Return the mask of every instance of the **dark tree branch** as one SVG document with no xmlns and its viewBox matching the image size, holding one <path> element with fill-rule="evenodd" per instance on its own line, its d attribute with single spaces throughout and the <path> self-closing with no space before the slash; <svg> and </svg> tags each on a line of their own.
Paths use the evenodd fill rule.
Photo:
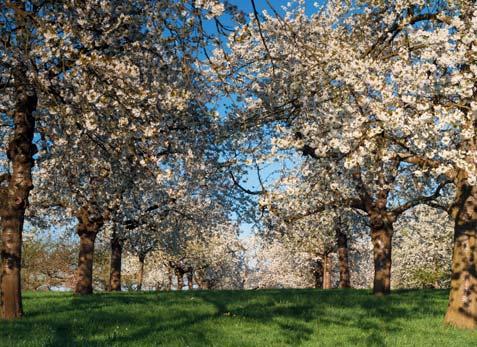
<svg viewBox="0 0 477 347">
<path fill-rule="evenodd" d="M 136 219 L 133 219 L 127 220 L 122 223 L 124 227 L 128 230 L 133 230 L 147 223 L 143 216 Z M 157 210 L 161 207 L 160 206 L 159 204 L 154 204 L 142 211 L 142 213 L 149 213 Z M 166 210 L 160 213 L 160 217 L 165 217 L 173 210 L 169 209 L 166 209 Z M 175 203 L 176 199 L 171 199 L 167 202 L 170 202 Z"/>
<path fill-rule="evenodd" d="M 235 186 L 236 186 L 241 190 L 246 193 L 252 195 L 263 195 L 267 193 L 267 191 L 266 190 L 254 191 L 248 189 L 242 186 L 236 179 L 232 172 L 229 172 L 232 180 Z"/>
<path fill-rule="evenodd" d="M 439 17 L 439 13 L 424 13 L 415 16 L 404 22 L 399 22 L 397 19 L 391 27 L 379 37 L 377 41 L 366 51 L 365 56 L 370 54 L 379 46 L 388 42 L 392 42 L 401 31 L 406 27 L 417 23 L 423 21 L 430 21 L 434 20 L 442 22 L 449 24 L 451 22 L 445 18 Z"/>
<path fill-rule="evenodd" d="M 262 42 L 269 58 L 272 66 L 272 73 L 274 77 L 275 75 L 275 65 L 271 54 L 265 39 L 262 31 L 261 24 L 255 2 L 254 0 L 251 0 L 251 2 L 253 9 L 255 19 L 256 19 L 259 32 Z"/>
<path fill-rule="evenodd" d="M 434 193 L 429 196 L 421 196 L 409 201 L 403 205 L 399 206 L 391 211 L 393 214 L 397 216 L 401 214 L 407 210 L 421 204 L 428 204 L 432 202 L 439 197 L 442 190 L 449 182 L 450 184 L 449 180 L 444 182 L 440 183 L 434 192 Z"/>
</svg>

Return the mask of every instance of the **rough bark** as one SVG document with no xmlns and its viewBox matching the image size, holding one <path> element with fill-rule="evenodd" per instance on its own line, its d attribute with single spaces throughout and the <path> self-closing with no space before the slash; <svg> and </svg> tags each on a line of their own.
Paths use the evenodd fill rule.
<svg viewBox="0 0 477 347">
<path fill-rule="evenodd" d="M 340 276 L 339 285 L 340 288 L 350 288 L 350 272 L 349 268 L 348 247 L 348 239 L 346 234 L 339 228 L 336 230 L 337 248 L 339 267 Z"/>
<path fill-rule="evenodd" d="M 455 202 L 452 208 L 451 213 L 455 221 L 451 285 L 448 307 L 445 317 L 445 323 L 462 328 L 477 329 L 477 187 L 473 187 L 464 183 L 457 185 Z"/>
<path fill-rule="evenodd" d="M 376 295 L 386 295 L 391 293 L 391 268 L 392 260 L 391 256 L 393 231 L 392 224 L 383 223 L 378 227 L 371 227 L 371 235 L 373 244 L 374 274 L 373 293 Z"/>
<path fill-rule="evenodd" d="M 110 278 L 110 282 L 109 287 L 110 291 L 121 291 L 121 276 L 122 254 L 122 242 L 116 233 L 114 233 L 111 239 L 111 255 Z"/>
<path fill-rule="evenodd" d="M 92 278 L 93 270 L 94 244 L 96 237 L 96 233 L 87 232 L 79 234 L 80 240 L 80 248 L 78 261 L 77 280 L 75 291 L 76 294 L 91 294 L 93 291 L 92 282 L 93 284 L 93 276 Z"/>
<path fill-rule="evenodd" d="M 77 217 L 79 222 L 77 228 L 77 233 L 80 238 L 80 248 L 78 260 L 77 279 L 75 290 L 75 294 L 85 295 L 93 293 L 93 269 L 94 247 L 96 236 L 103 224 L 103 218 L 100 216 L 93 215 L 88 207 L 84 207 L 79 210 Z"/>
<path fill-rule="evenodd" d="M 323 263 L 323 289 L 331 289 L 332 287 L 332 265 L 331 252 L 327 252 L 324 256 Z"/>
<path fill-rule="evenodd" d="M 137 290 L 139 291 L 143 290 L 142 289 L 144 274 L 144 270 L 145 256 L 141 255 L 139 255 L 139 260 L 140 266 L 138 276 L 138 285 Z"/>
<path fill-rule="evenodd" d="M 33 187 L 32 178 L 33 156 L 36 152 L 36 147 L 33 143 L 35 124 L 33 114 L 37 106 L 37 97 L 34 91 L 28 87 L 25 71 L 21 71 L 15 75 L 17 96 L 16 107 L 13 118 L 14 124 L 14 131 L 8 146 L 7 154 L 12 166 L 12 173 L 9 180 L 5 198 L 0 210 L 2 231 L 1 262 L 1 279 L 0 288 L 1 314 L 3 319 L 14 319 L 23 316 L 21 292 L 21 258 L 22 236 L 25 212 L 28 205 L 29 193 Z"/>
</svg>

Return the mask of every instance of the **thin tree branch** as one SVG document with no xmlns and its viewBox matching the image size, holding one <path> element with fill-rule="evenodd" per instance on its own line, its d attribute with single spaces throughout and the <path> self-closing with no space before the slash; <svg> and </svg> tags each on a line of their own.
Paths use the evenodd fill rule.
<svg viewBox="0 0 477 347">
<path fill-rule="evenodd" d="M 261 37 L 262 42 L 269 58 L 272 66 L 272 73 L 274 77 L 275 75 L 275 65 L 271 54 L 269 49 L 262 31 L 261 23 L 260 21 L 258 12 L 256 7 L 255 0 L 251 0 L 251 2 L 253 9 L 255 19 L 256 19 L 260 37 Z"/>
<path fill-rule="evenodd" d="M 263 195 L 267 193 L 267 191 L 266 190 L 254 191 L 248 189 L 242 186 L 236 179 L 232 172 L 229 172 L 229 173 L 234 184 L 236 186 L 241 190 L 246 193 L 252 195 Z"/>
<path fill-rule="evenodd" d="M 421 196 L 409 201 L 403 205 L 399 206 L 391 211 L 391 212 L 397 216 L 401 214 L 407 210 L 416 206 L 420 204 L 427 204 L 433 201 L 439 197 L 442 190 L 449 182 L 450 184 L 449 180 L 444 182 L 440 183 L 434 192 L 434 193 L 429 196 Z"/>
</svg>

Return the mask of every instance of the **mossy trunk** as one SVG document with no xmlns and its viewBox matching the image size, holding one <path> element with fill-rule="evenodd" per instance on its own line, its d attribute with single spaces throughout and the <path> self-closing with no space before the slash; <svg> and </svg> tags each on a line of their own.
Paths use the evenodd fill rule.
<svg viewBox="0 0 477 347">
<path fill-rule="evenodd" d="M 455 220 L 452 265 L 451 287 L 447 312 L 445 316 L 445 323 L 461 328 L 473 329 L 477 329 L 477 187 L 473 187 L 464 183 L 457 186 L 456 196 L 456 200 L 452 209 L 451 214 Z"/>
<path fill-rule="evenodd" d="M 14 319 L 23 316 L 21 289 L 21 259 L 22 235 L 25 212 L 28 205 L 29 193 L 33 187 L 32 178 L 33 156 L 36 152 L 36 147 L 33 143 L 35 124 L 33 113 L 37 106 L 37 96 L 32 90 L 26 87 L 26 76 L 24 72 L 20 72 L 15 75 L 16 82 L 17 98 L 15 112 L 13 117 L 14 125 L 14 130 L 7 149 L 7 155 L 12 167 L 12 173 L 9 179 L 7 189 L 3 191 L 5 196 L 0 211 L 2 232 L 1 233 L 1 266 L 0 287 L 1 315 L 3 319 Z"/>
</svg>

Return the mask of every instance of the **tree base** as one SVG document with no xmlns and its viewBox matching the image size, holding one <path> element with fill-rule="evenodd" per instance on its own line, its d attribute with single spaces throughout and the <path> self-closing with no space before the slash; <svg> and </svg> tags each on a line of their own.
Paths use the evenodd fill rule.
<svg viewBox="0 0 477 347">
<path fill-rule="evenodd" d="M 461 309 L 457 309 L 449 308 L 445 316 L 444 320 L 444 324 L 450 326 L 461 329 L 469 329 L 473 330 L 477 329 L 477 317 L 474 317 L 468 313 L 465 312 Z"/>
<path fill-rule="evenodd" d="M 23 317 L 23 312 L 21 312 L 13 314 L 9 314 L 5 315 L 0 311 L 0 320 L 15 320 L 19 319 Z"/>
<path fill-rule="evenodd" d="M 389 295 L 390 294 L 380 293 L 374 293 L 372 294 L 376 297 L 384 297 Z"/>
</svg>

